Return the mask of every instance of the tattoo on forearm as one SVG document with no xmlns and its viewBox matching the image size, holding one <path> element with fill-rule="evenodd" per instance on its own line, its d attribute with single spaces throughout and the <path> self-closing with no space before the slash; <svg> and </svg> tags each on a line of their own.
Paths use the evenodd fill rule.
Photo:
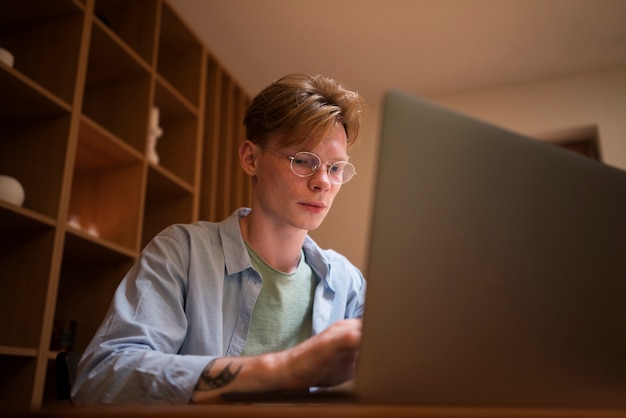
<svg viewBox="0 0 626 418">
<path fill-rule="evenodd" d="M 211 372 L 214 365 L 215 359 L 206 366 L 195 388 L 195 390 L 205 391 L 214 390 L 225 386 L 232 382 L 238 375 L 242 367 L 241 365 L 232 373 L 231 368 L 232 362 L 226 365 L 217 375 L 213 376 Z"/>
</svg>

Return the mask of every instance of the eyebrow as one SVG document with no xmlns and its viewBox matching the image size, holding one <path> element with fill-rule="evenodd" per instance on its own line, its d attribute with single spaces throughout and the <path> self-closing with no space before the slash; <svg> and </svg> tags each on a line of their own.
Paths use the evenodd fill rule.
<svg viewBox="0 0 626 418">
<path fill-rule="evenodd" d="M 350 160 L 350 156 L 348 155 L 344 155 L 344 156 L 337 159 L 329 159 L 326 161 L 322 161 L 325 162 L 331 162 L 348 161 Z M 321 159 L 323 158 L 316 153 L 312 151 L 307 151 L 309 150 L 305 151 L 316 155 Z M 303 150 L 299 151 L 295 151 L 298 152 L 303 152 Z"/>
</svg>

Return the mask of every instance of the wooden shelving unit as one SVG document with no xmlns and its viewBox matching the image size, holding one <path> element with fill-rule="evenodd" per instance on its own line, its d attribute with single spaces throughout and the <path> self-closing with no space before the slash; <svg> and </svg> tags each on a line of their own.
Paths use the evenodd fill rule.
<svg viewBox="0 0 626 418">
<path fill-rule="evenodd" d="M 55 324 L 72 322 L 76 326 L 72 350 L 83 351 L 103 319 L 115 289 L 148 240 L 169 224 L 220 219 L 249 201 L 249 185 L 238 169 L 236 148 L 243 138 L 242 121 L 249 98 L 165 0 L 1 0 L 0 5 L 0 46 L 15 55 L 13 67 L 0 63 L 0 122 L 4 130 L 0 138 L 0 174 L 14 177 L 22 184 L 26 197 L 22 207 L 0 200 L 0 368 L 0 407 L 34 409 L 56 405 L 54 357 L 61 346 Z M 161 132 L 156 147 L 158 162 L 149 158 L 153 108 L 158 107 Z"/>
</svg>

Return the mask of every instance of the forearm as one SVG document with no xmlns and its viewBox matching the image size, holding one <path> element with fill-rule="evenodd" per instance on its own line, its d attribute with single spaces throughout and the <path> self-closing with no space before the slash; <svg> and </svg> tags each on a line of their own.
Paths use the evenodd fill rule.
<svg viewBox="0 0 626 418">
<path fill-rule="evenodd" d="M 193 392 L 191 401 L 195 403 L 213 402 L 219 400 L 220 395 L 225 392 L 291 391 L 304 390 L 312 386 L 334 386 L 352 378 L 360 336 L 361 320 L 346 320 L 336 323 L 323 332 L 287 350 L 248 357 L 226 357 L 215 359 L 208 364 L 201 375 Z"/>
<path fill-rule="evenodd" d="M 246 357 L 225 357 L 216 359 L 210 362 L 203 371 L 193 392 L 191 403 L 206 403 L 218 401 L 221 394 L 225 392 L 251 392 L 281 390 L 289 390 L 287 376 L 288 368 L 285 362 L 285 353 L 270 353 L 262 355 Z"/>
</svg>

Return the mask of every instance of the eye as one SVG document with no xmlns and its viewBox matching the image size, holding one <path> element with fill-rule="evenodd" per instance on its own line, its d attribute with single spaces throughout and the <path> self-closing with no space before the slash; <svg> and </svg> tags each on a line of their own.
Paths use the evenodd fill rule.
<svg viewBox="0 0 626 418">
<path fill-rule="evenodd" d="M 307 155 L 297 154 L 293 157 L 293 164 L 299 167 L 305 168 L 314 167 L 318 165 L 318 161 L 315 157 Z"/>
</svg>

